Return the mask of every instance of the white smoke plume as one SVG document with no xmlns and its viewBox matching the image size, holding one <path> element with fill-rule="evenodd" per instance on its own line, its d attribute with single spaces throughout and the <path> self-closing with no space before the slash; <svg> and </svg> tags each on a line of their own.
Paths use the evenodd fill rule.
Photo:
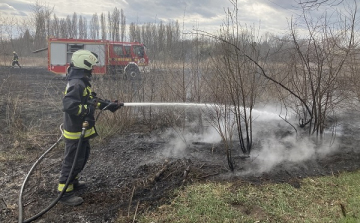
<svg viewBox="0 0 360 223">
<path fill-rule="evenodd" d="M 217 131 L 213 128 L 212 127 L 205 130 L 207 131 L 202 134 L 195 134 L 190 132 L 182 133 L 181 134 L 172 129 L 170 129 L 167 131 L 161 136 L 165 138 L 165 139 L 169 139 L 168 143 L 165 146 L 165 148 L 161 153 L 162 156 L 169 157 L 181 158 L 186 156 L 187 155 L 185 151 L 186 149 L 191 143 L 196 142 L 200 142 L 213 143 L 215 144 L 220 142 L 221 138 Z"/>
<path fill-rule="evenodd" d="M 319 145 L 306 133 L 301 133 L 295 134 L 295 130 L 281 118 L 279 116 L 279 111 L 273 107 L 268 107 L 263 110 L 253 110 L 253 136 L 254 146 L 249 158 L 254 168 L 248 171 L 261 173 L 269 171 L 274 167 L 284 162 L 296 163 L 305 161 L 313 158 L 317 156 L 323 156 L 337 149 L 338 146 L 330 134 L 324 136 L 330 139 L 322 140 L 323 144 Z M 166 157 L 181 158 L 186 156 L 186 149 L 194 142 L 203 142 L 216 144 L 221 142 L 221 138 L 216 129 L 209 126 L 203 134 L 196 134 L 188 132 L 177 132 L 173 130 L 169 130 L 162 135 L 168 142 L 158 156 Z M 238 174 L 247 174 L 245 172 Z M 291 117 L 286 117 L 290 119 Z"/>
</svg>

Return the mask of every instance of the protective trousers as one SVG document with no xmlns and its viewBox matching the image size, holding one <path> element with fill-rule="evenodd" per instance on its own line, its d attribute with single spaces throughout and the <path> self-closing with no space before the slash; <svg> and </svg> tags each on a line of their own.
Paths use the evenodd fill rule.
<svg viewBox="0 0 360 223">
<path fill-rule="evenodd" d="M 21 67 L 18 61 L 14 61 L 12 62 L 12 66 L 13 68 L 15 64 L 19 66 L 20 67 Z"/>
<path fill-rule="evenodd" d="M 72 167 L 76 152 L 79 140 L 71 140 L 65 139 L 65 148 L 64 159 L 62 165 L 59 181 L 60 184 L 65 184 L 70 173 Z M 70 180 L 71 184 L 74 180 L 83 169 L 88 160 L 90 153 L 90 147 L 89 140 L 83 140 L 82 143 L 81 147 L 79 149 L 77 160 L 75 164 L 74 170 L 72 174 Z"/>
</svg>

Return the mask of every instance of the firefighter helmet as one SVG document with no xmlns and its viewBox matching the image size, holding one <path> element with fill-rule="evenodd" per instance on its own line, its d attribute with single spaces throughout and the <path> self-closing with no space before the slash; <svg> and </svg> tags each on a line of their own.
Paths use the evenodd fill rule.
<svg viewBox="0 0 360 223">
<path fill-rule="evenodd" d="M 72 54 L 71 62 L 74 66 L 74 67 L 88 70 L 92 70 L 93 66 L 97 63 L 98 63 L 98 58 L 97 54 L 87 50 L 78 50 Z"/>
<path fill-rule="evenodd" d="M 15 50 L 14 52 L 13 50 L 13 54 L 16 54 Z"/>
</svg>

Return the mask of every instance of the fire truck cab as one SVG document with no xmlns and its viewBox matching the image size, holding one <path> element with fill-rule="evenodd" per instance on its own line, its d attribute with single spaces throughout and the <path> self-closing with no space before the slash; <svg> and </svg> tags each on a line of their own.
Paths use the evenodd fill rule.
<svg viewBox="0 0 360 223">
<path fill-rule="evenodd" d="M 141 78 L 141 72 L 149 72 L 149 61 L 144 44 L 136 42 L 116 42 L 104 40 L 71 39 L 66 39 L 50 38 L 48 42 L 48 70 L 54 73 L 65 75 L 68 67 L 70 64 L 73 52 L 82 49 L 91 51 L 97 54 L 98 56 L 99 63 L 94 67 L 93 74 L 123 74 L 124 78 Z"/>
</svg>

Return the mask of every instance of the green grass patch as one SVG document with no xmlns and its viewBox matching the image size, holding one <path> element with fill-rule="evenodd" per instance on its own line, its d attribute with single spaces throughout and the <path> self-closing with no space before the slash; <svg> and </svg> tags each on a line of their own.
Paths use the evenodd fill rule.
<svg viewBox="0 0 360 223">
<path fill-rule="evenodd" d="M 300 188 L 295 188 L 289 184 L 285 183 L 281 184 L 273 184 L 253 185 L 245 182 L 227 183 L 211 183 L 191 185 L 175 192 L 177 195 L 170 205 L 164 205 L 158 208 L 156 211 L 148 212 L 138 217 L 138 222 L 154 222 L 158 223 L 163 222 L 196 223 L 204 222 L 208 223 L 227 222 L 325 222 L 334 222 L 345 223 L 360 222 L 360 189 L 359 185 L 360 179 L 360 171 L 345 173 L 335 176 L 330 176 L 315 178 L 307 178 L 300 181 Z"/>
</svg>

